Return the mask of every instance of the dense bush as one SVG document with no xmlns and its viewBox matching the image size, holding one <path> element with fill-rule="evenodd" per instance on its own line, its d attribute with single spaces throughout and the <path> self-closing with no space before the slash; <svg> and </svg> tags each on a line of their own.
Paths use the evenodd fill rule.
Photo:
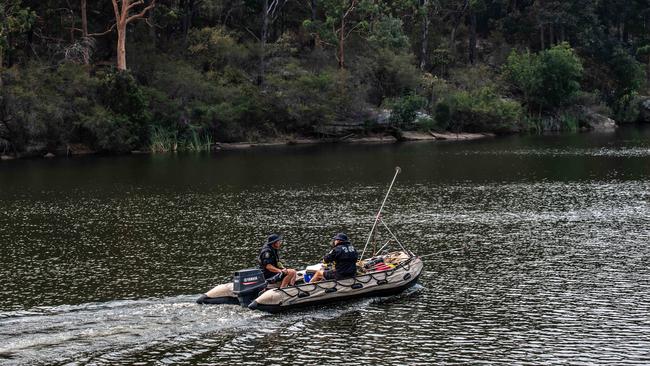
<svg viewBox="0 0 650 366">
<path fill-rule="evenodd" d="M 403 97 L 394 99 L 390 99 L 385 102 L 385 106 L 392 110 L 389 123 L 394 126 L 404 129 L 412 128 L 417 115 L 417 111 L 425 107 L 426 101 L 424 98 L 416 94 L 410 94 Z"/>
<path fill-rule="evenodd" d="M 449 121 L 449 128 L 453 131 L 484 132 L 506 133 L 518 131 L 522 128 L 521 121 L 523 116 L 522 109 L 519 103 L 513 100 L 507 100 L 498 95 L 492 88 L 487 87 L 474 91 L 457 91 L 442 101 L 443 105 L 436 106 L 436 120 L 441 126 Z M 449 110 L 449 118 L 446 117 L 447 111 L 447 105 Z"/>
<path fill-rule="evenodd" d="M 284 119 L 279 118 L 277 123 L 284 131 L 299 130 L 309 132 L 310 127 L 334 121 L 337 116 L 337 105 L 336 70 L 314 74 L 307 71 L 295 63 L 285 65 L 283 73 L 270 75 L 267 81 L 267 85 L 272 104 Z"/>
<path fill-rule="evenodd" d="M 87 1 L 86 18 L 79 3 L 26 0 L 0 0 L 0 149 L 43 152 L 80 142 L 102 151 L 127 151 L 166 141 L 165 146 L 205 147 L 208 141 L 261 140 L 283 134 L 311 134 L 330 122 L 365 122 L 379 133 L 382 125 L 368 118 L 379 105 L 394 109 L 392 124 L 405 128 L 508 131 L 519 128 L 521 119 L 538 128 L 574 128 L 573 102 L 624 121 L 636 121 L 638 113 L 637 97 L 647 92 L 642 63 L 649 62 L 650 50 L 646 26 L 647 3 L 640 1 L 512 1 L 505 6 L 503 1 L 438 2 L 430 1 L 158 1 L 150 11 L 144 10 L 152 1 L 132 2 L 130 23 L 126 43 L 128 75 L 110 71 L 116 57 L 115 32 L 98 37 L 115 15 L 110 1 Z M 414 111 L 424 106 L 433 119 L 423 117 L 414 125 Z M 511 53 L 504 67 L 506 53 L 513 49 L 527 49 L 532 51 Z M 82 18 L 87 20 L 88 37 L 84 36 Z M 520 101 L 529 113 L 522 117 Z M 590 93 L 578 93 L 581 86 Z"/>
<path fill-rule="evenodd" d="M 512 52 L 508 58 L 507 63 L 504 67 L 504 74 L 506 78 L 513 86 L 517 90 L 522 93 L 523 98 L 530 110 L 556 108 L 570 104 L 580 89 L 580 80 L 582 76 L 583 68 L 580 60 L 570 46 L 566 43 L 562 43 L 544 51 L 534 54 L 527 51 L 523 53 Z"/>
<path fill-rule="evenodd" d="M 62 149 L 70 142 L 86 142 L 91 137 L 83 131 L 85 124 L 95 120 L 103 119 L 110 114 L 101 104 L 97 92 L 100 81 L 89 76 L 87 68 L 75 65 L 62 65 L 58 67 L 50 67 L 42 64 L 32 63 L 26 68 L 11 68 L 5 75 L 5 85 L 0 91 L 2 102 L 0 122 L 3 126 L 0 130 L 1 138 L 6 140 L 11 149 L 17 153 L 40 153 Z"/>
<path fill-rule="evenodd" d="M 96 136 L 95 147 L 101 150 L 125 152 L 135 149 L 147 143 L 149 130 L 148 126 L 151 118 L 148 107 L 148 102 L 141 87 L 129 72 L 113 72 L 104 76 L 100 84 L 99 93 L 103 104 L 113 116 L 108 115 L 104 123 L 93 121 L 85 125 Z"/>
</svg>

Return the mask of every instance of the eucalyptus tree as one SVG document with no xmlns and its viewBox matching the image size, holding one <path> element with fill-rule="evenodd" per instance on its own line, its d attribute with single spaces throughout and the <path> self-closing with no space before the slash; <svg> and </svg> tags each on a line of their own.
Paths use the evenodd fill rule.
<svg viewBox="0 0 650 366">
<path fill-rule="evenodd" d="M 112 0 L 115 19 L 115 23 L 110 28 L 117 28 L 117 70 L 127 70 L 126 57 L 126 46 L 127 26 L 133 21 L 144 18 L 148 11 L 152 10 L 155 6 L 157 0 L 151 0 L 147 2 L 144 0 L 138 0 L 134 1 L 130 0 Z M 141 10 L 135 14 L 136 9 Z"/>
<path fill-rule="evenodd" d="M 3 0 L 0 4 L 0 88 L 3 85 L 2 76 L 4 61 L 4 55 L 12 46 L 12 38 L 29 30 L 35 20 L 36 16 L 34 12 L 28 8 L 21 6 L 21 0 Z"/>
<path fill-rule="evenodd" d="M 362 34 L 366 33 L 369 27 L 369 17 L 378 10 L 378 6 L 376 2 L 371 0 L 323 0 L 321 4 L 321 9 L 325 16 L 325 21 L 318 20 L 314 21 L 310 20 L 305 20 L 303 24 L 316 38 L 317 43 L 335 48 L 335 55 L 339 69 L 345 69 L 346 45 L 347 40 L 354 34 Z"/>
<path fill-rule="evenodd" d="M 263 5 L 262 8 L 262 23 L 260 41 L 260 60 L 259 67 L 258 84 L 262 84 L 264 80 L 265 70 L 265 59 L 266 45 L 268 41 L 269 27 L 277 18 L 281 12 L 282 7 L 286 4 L 287 0 L 262 0 Z"/>
</svg>

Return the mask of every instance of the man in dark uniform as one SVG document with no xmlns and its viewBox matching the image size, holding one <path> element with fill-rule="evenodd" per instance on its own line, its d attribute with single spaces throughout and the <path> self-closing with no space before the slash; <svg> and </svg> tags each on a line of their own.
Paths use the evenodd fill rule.
<svg viewBox="0 0 650 366">
<path fill-rule="evenodd" d="M 283 241 L 282 235 L 273 234 L 268 237 L 267 241 L 261 249 L 258 260 L 259 260 L 260 267 L 263 271 L 265 279 L 274 279 L 274 281 L 282 280 L 280 287 L 282 288 L 294 285 L 296 280 L 296 273 L 295 269 L 285 268 L 280 260 L 279 251 Z"/>
<path fill-rule="evenodd" d="M 356 263 L 358 259 L 358 254 L 354 247 L 351 244 L 346 234 L 340 233 L 332 238 L 334 248 L 322 258 L 325 264 L 334 264 L 334 269 L 318 270 L 310 282 L 319 281 L 323 279 L 329 280 L 336 279 L 343 279 L 352 277 L 356 275 Z"/>
</svg>

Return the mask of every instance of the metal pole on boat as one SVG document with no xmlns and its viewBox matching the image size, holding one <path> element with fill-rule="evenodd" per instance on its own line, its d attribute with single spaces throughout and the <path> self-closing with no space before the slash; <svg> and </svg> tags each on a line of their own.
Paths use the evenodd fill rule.
<svg viewBox="0 0 650 366">
<path fill-rule="evenodd" d="M 363 259 L 363 257 L 368 246 L 371 240 L 373 232 L 374 232 L 379 221 L 381 213 L 389 195 L 393 185 L 396 179 L 397 175 L 401 172 L 401 168 L 399 166 L 395 168 L 395 174 L 390 185 L 385 197 L 379 210 L 376 216 L 374 223 L 370 232 L 368 238 L 361 255 L 361 259 Z"/>
</svg>

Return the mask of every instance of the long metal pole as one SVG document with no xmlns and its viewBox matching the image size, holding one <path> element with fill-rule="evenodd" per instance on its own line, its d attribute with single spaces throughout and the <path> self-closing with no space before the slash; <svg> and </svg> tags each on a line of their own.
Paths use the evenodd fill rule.
<svg viewBox="0 0 650 366">
<path fill-rule="evenodd" d="M 381 213 L 389 195 L 393 185 L 396 179 L 397 175 L 401 172 L 401 168 L 399 166 L 395 168 L 395 174 L 390 185 L 385 197 L 379 210 L 376 216 L 374 223 L 370 232 L 366 243 L 362 252 L 361 258 L 362 260 L 366 250 L 366 249 L 369 244 L 372 237 L 372 235 L 379 221 Z"/>
</svg>

